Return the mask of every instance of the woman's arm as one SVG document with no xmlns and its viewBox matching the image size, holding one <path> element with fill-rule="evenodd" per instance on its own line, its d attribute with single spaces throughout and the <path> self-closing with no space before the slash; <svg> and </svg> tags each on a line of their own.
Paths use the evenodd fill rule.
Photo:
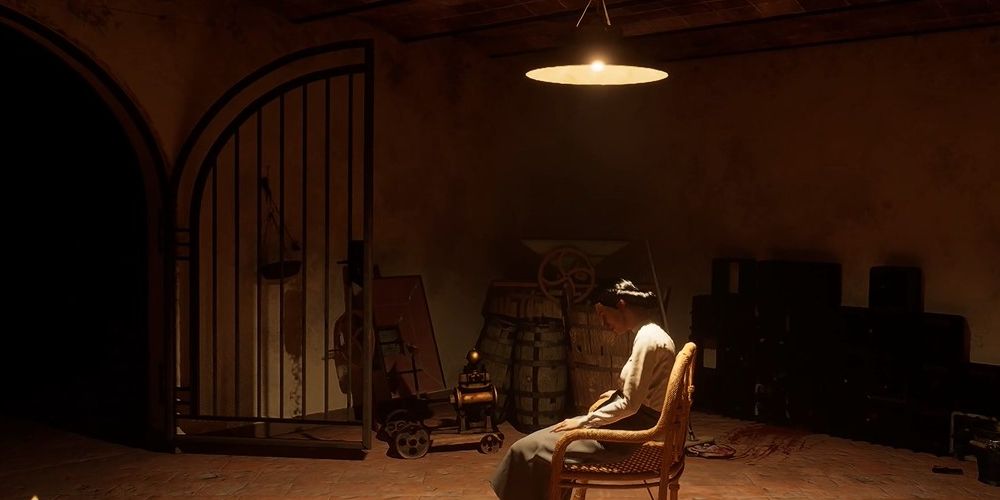
<svg viewBox="0 0 1000 500">
<path fill-rule="evenodd" d="M 637 335 L 629 358 L 622 370 L 621 377 L 622 387 L 619 395 L 607 403 L 593 410 L 580 418 L 580 427 L 592 427 L 605 426 L 627 417 L 635 413 L 646 399 L 652 383 L 653 372 L 657 362 L 657 355 L 656 344 L 644 335 Z"/>
<path fill-rule="evenodd" d="M 589 407 L 588 412 L 592 412 L 608 403 L 612 397 L 614 395 L 620 391 L 619 389 L 612 389 L 604 393 Z"/>
</svg>

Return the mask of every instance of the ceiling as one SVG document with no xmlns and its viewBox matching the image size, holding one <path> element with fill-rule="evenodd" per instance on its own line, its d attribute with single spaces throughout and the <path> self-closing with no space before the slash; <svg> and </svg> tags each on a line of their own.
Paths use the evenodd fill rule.
<svg viewBox="0 0 1000 500">
<path fill-rule="evenodd" d="M 612 24 L 622 29 L 625 36 L 646 49 L 654 59 L 665 61 L 749 52 L 995 25 L 1000 25 L 1000 0 L 606 0 Z M 296 23 L 320 23 L 337 17 L 352 16 L 386 31 L 406 44 L 445 37 L 455 37 L 496 58 L 541 52 L 564 45 L 587 0 L 284 0 L 283 14 Z M 596 12 L 592 6 L 587 18 Z"/>
</svg>

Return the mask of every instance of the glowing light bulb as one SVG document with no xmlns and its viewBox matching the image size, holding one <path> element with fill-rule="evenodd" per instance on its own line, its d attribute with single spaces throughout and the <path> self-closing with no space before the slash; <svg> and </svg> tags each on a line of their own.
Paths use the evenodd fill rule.
<svg viewBox="0 0 1000 500">
<path fill-rule="evenodd" d="M 605 68 L 605 63 L 600 60 L 596 60 L 591 63 L 590 67 L 593 72 L 600 72 L 604 70 Z"/>
</svg>

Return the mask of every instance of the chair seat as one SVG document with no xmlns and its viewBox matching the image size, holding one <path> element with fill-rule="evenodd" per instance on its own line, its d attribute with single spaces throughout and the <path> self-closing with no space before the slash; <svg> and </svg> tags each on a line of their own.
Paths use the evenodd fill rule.
<svg viewBox="0 0 1000 500">
<path fill-rule="evenodd" d="M 648 442 L 641 445 L 638 449 L 625 459 L 617 462 L 599 463 L 565 464 L 563 470 L 567 472 L 578 473 L 595 473 L 606 474 L 639 475 L 648 474 L 652 476 L 659 476 L 663 455 L 663 443 Z"/>
<path fill-rule="evenodd" d="M 640 431 L 632 431 L 608 429 L 576 429 L 568 431 L 557 441 L 552 457 L 553 471 L 549 479 L 548 496 L 550 500 L 564 499 L 565 489 L 575 489 L 574 498 L 584 499 L 588 488 L 619 489 L 659 487 L 657 494 L 660 500 L 678 500 L 679 480 L 685 465 L 684 440 L 694 390 L 693 379 L 693 360 L 697 347 L 689 341 L 676 357 L 669 379 L 660 418 L 654 427 Z M 639 446 L 628 456 L 616 461 L 575 464 L 566 463 L 566 453 L 571 443 L 584 439 L 629 443 Z"/>
</svg>

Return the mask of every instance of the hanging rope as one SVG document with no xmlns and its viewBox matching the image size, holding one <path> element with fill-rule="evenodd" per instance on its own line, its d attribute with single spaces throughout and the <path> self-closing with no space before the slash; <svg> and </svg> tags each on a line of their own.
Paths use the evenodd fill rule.
<svg viewBox="0 0 1000 500">
<path fill-rule="evenodd" d="M 260 187 L 263 193 L 268 211 L 266 218 L 267 223 L 264 229 L 265 242 L 267 233 L 269 227 L 273 226 L 276 231 L 280 231 L 282 226 L 278 218 L 280 211 L 275 202 L 270 185 L 269 179 L 265 173 L 260 182 Z M 284 227 L 284 233 L 280 239 L 279 243 L 285 250 L 296 251 L 301 251 L 300 243 L 292 236 L 286 224 Z M 286 246 L 286 237 L 288 243 Z"/>
<path fill-rule="evenodd" d="M 271 246 L 268 242 L 269 230 L 273 229 L 277 236 L 277 255 L 267 256 L 265 251 L 263 262 L 259 265 L 259 272 L 267 279 L 283 279 L 292 277 L 299 272 L 302 266 L 302 261 L 293 254 L 301 251 L 299 243 L 292 235 L 287 226 L 280 218 L 282 213 L 275 202 L 273 193 L 267 173 L 259 181 L 259 184 L 267 211 L 266 219 L 264 224 L 262 238 L 267 246 Z"/>
</svg>

